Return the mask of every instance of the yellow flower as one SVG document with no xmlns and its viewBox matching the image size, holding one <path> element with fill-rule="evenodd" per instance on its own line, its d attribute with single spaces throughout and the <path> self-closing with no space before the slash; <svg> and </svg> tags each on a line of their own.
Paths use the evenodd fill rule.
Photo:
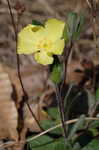
<svg viewBox="0 0 99 150">
<path fill-rule="evenodd" d="M 53 55 L 61 55 L 63 51 L 65 44 L 64 38 L 63 40 L 62 38 L 63 32 L 65 24 L 65 23 L 59 20 L 55 19 L 49 19 L 45 24 L 45 26 L 44 27 L 39 25 L 32 25 L 30 24 L 28 25 L 19 32 L 18 37 L 18 44 L 17 53 L 20 54 L 34 54 L 34 57 L 37 62 L 44 65 L 51 64 L 53 63 Z"/>
</svg>

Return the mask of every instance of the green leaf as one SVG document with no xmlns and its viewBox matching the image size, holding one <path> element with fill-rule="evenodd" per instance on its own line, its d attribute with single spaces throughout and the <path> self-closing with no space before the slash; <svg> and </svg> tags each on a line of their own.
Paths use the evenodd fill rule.
<svg viewBox="0 0 99 150">
<path fill-rule="evenodd" d="M 29 147 L 30 145 L 31 150 L 47 150 L 45 149 L 49 148 L 49 145 L 51 149 L 52 148 L 53 150 L 53 145 L 50 143 L 53 143 L 53 139 L 48 136 L 44 135 L 45 136 L 41 136 L 34 140 L 29 142 Z"/>
<path fill-rule="evenodd" d="M 50 74 L 50 78 L 55 84 L 59 84 L 61 81 L 62 77 L 63 67 L 62 62 L 61 64 L 57 56 L 54 56 L 54 62 L 51 66 L 50 64 L 50 72 L 51 70 Z"/>
<path fill-rule="evenodd" d="M 90 124 L 90 128 L 98 128 L 99 126 L 99 120 L 94 120 L 96 121 L 92 121 Z"/>
<path fill-rule="evenodd" d="M 72 117 L 70 116 L 75 117 L 80 116 L 82 114 L 86 114 L 88 111 L 88 97 L 86 91 L 84 89 L 80 89 L 79 86 L 74 85 L 74 87 L 73 85 L 71 90 L 70 88 L 70 93 L 69 93 L 67 98 L 66 96 L 65 105 L 66 103 L 65 108 L 65 115 L 68 116 Z"/>
<path fill-rule="evenodd" d="M 68 139 L 72 139 L 74 136 L 74 135 L 76 132 L 78 130 L 84 125 L 85 121 L 85 115 L 81 115 L 79 119 L 74 125 L 71 130 L 69 134 Z"/>
<path fill-rule="evenodd" d="M 55 126 L 61 122 L 57 122 L 54 120 L 43 120 L 45 121 L 41 121 L 41 126 L 42 126 L 44 130 L 46 130 L 50 128 Z M 61 128 L 57 128 L 49 132 L 49 133 L 57 135 L 62 135 L 62 128 L 60 127 Z"/>
<path fill-rule="evenodd" d="M 75 39 L 79 38 L 81 32 L 82 32 L 85 20 L 85 17 L 83 15 L 79 15 L 77 19 L 76 28 L 75 26 L 76 30 L 76 33 L 75 31 L 74 37 Z"/>
<path fill-rule="evenodd" d="M 77 143 L 75 142 L 79 143 L 82 148 L 88 145 L 93 139 L 93 137 L 92 132 L 91 132 L 87 130 L 83 131 L 82 133 L 82 131 L 78 133 L 78 137 L 77 135 L 76 138 L 74 142 Z"/>
<path fill-rule="evenodd" d="M 75 143 L 73 147 L 73 150 L 81 150 L 81 147 L 79 143 Z"/>
<path fill-rule="evenodd" d="M 58 109 L 59 108 L 53 107 L 48 109 L 48 113 L 52 118 L 56 120 L 60 120 L 60 117 Z"/>
<path fill-rule="evenodd" d="M 87 146 L 80 150 L 99 150 L 99 139 L 95 139 L 91 141 Z"/>
<path fill-rule="evenodd" d="M 77 18 L 77 13 L 71 12 L 68 14 L 67 20 L 67 24 L 69 29 L 68 32 L 69 30 L 68 35 L 68 36 L 71 41 L 72 38 L 74 33 L 76 32 L 75 29 Z"/>
<path fill-rule="evenodd" d="M 78 15 L 77 13 L 71 12 L 68 14 L 67 21 L 67 27 L 65 29 L 65 35 L 67 32 L 67 36 L 70 41 L 77 40 L 79 38 L 80 34 L 82 31 L 82 29 L 84 25 L 84 20 L 85 20 L 83 15 L 82 14 Z"/>
<path fill-rule="evenodd" d="M 64 146 L 66 146 L 64 142 L 64 138 L 61 138 L 55 145 L 55 149 L 53 150 L 66 150 L 66 147 Z"/>
<path fill-rule="evenodd" d="M 97 88 L 96 93 L 96 97 L 95 95 L 97 102 L 99 99 L 99 88 Z"/>
<path fill-rule="evenodd" d="M 32 20 L 32 25 L 43 26 L 44 26 L 42 23 L 36 20 Z"/>
<path fill-rule="evenodd" d="M 69 31 L 68 30 L 68 26 L 66 22 L 65 25 L 63 33 L 63 37 L 67 43 L 69 40 L 68 35 Z"/>
<path fill-rule="evenodd" d="M 30 149 L 33 150 L 66 150 L 65 143 L 64 145 L 64 140 L 65 139 L 61 138 L 57 140 L 54 140 L 48 136 L 44 135 L 45 136 L 42 136 L 30 142 L 29 143 Z"/>
<path fill-rule="evenodd" d="M 89 132 L 90 130 L 93 135 L 94 136 L 98 136 L 99 132 L 96 128 L 91 128 L 90 127 Z"/>
<path fill-rule="evenodd" d="M 88 90 L 86 90 L 88 98 L 88 102 L 89 112 L 90 112 L 95 104 L 95 96 Z"/>
<path fill-rule="evenodd" d="M 90 131 L 92 132 L 93 136 L 97 136 L 99 133 L 99 128 L 98 130 L 99 126 L 99 120 L 95 120 L 97 121 L 93 121 L 90 123 L 89 130 Z"/>
<path fill-rule="evenodd" d="M 72 89 L 74 85 L 75 84 L 70 83 L 72 84 L 67 85 L 69 86 L 64 99 L 64 105 L 65 111 L 67 109 L 68 105 L 68 97 L 71 95 Z M 73 97 L 74 97 L 74 96 L 73 95 Z M 70 100 L 69 101 L 70 103 Z"/>
</svg>

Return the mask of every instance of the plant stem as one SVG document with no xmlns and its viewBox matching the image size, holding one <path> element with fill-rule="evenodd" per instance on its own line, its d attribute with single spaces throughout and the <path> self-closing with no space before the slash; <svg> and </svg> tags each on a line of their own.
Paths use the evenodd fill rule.
<svg viewBox="0 0 99 150">
<path fill-rule="evenodd" d="M 59 102 L 59 107 L 61 118 L 62 124 L 64 131 L 64 135 L 66 139 L 67 137 L 67 133 L 68 135 L 67 130 L 68 132 L 68 127 L 69 126 L 65 127 L 64 122 L 68 120 L 68 116 L 67 115 L 65 116 L 64 100 L 62 97 L 62 92 L 64 85 L 65 87 L 67 76 L 67 69 L 69 57 L 72 49 L 73 44 L 71 40 L 68 50 L 65 46 L 64 53 L 64 71 L 62 85 L 61 83 L 60 90 L 56 93 L 59 93 L 57 97 L 57 99 Z"/>
<path fill-rule="evenodd" d="M 70 56 L 73 44 L 71 40 L 68 50 L 65 46 L 64 55 L 64 71 L 63 82 L 61 86 L 61 91 L 63 87 L 63 84 L 64 86 L 67 78 L 67 69 L 69 57 Z"/>
<path fill-rule="evenodd" d="M 27 93 L 24 88 L 21 76 L 20 69 L 20 59 L 18 54 L 17 53 L 17 44 L 18 38 L 17 37 L 18 29 L 18 25 L 17 28 L 14 20 L 14 17 L 12 12 L 11 3 L 10 5 L 10 0 L 7 0 L 8 6 L 10 13 L 12 23 L 15 35 L 16 47 L 16 51 L 17 65 L 17 70 L 19 79 L 22 89 L 22 90 L 24 94 L 24 95 L 23 99 L 26 104 L 28 108 L 31 113 L 32 116 L 35 120 L 41 130 L 43 130 L 39 122 L 36 118 L 36 117 L 31 108 L 28 102 L 28 97 Z"/>
<path fill-rule="evenodd" d="M 95 0 L 86 0 L 87 3 L 90 9 L 91 19 L 92 23 L 93 37 L 95 44 L 97 50 L 97 47 L 99 47 L 97 43 L 96 30 L 95 23 L 96 25 L 96 2 L 93 1 Z"/>
<path fill-rule="evenodd" d="M 14 30 L 16 43 L 17 43 L 17 32 L 16 25 L 14 20 L 14 16 L 13 15 L 11 6 L 10 1 L 11 0 L 7 0 L 8 7 L 10 12 L 11 19 L 13 27 Z"/>
<path fill-rule="evenodd" d="M 56 84 L 56 97 L 59 109 L 61 121 L 64 133 L 65 141 L 67 140 L 67 135 L 65 125 L 65 121 L 63 108 L 62 101 L 59 89 L 59 88 Z"/>
</svg>

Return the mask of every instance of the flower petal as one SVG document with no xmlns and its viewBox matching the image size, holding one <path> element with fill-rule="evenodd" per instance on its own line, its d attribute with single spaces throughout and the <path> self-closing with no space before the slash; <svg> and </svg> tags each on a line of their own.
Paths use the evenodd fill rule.
<svg viewBox="0 0 99 150">
<path fill-rule="evenodd" d="M 52 53 L 50 54 L 61 55 L 62 54 L 65 46 L 65 42 L 64 39 L 60 39 L 62 40 L 57 40 L 57 41 L 53 43 L 51 49 L 50 49 L 46 51 Z"/>
<path fill-rule="evenodd" d="M 37 62 L 43 65 L 46 65 L 54 63 L 53 62 L 53 57 L 49 55 L 44 51 L 40 52 L 35 53 L 34 57 Z"/>
<path fill-rule="evenodd" d="M 45 26 L 48 38 L 52 40 L 53 42 L 56 41 L 56 40 L 61 38 L 62 37 L 65 24 L 64 22 L 57 19 L 49 19 L 45 24 Z"/>
<path fill-rule="evenodd" d="M 38 51 L 36 45 L 35 36 L 38 31 L 39 33 L 39 30 L 42 30 L 42 26 L 38 26 L 30 25 L 29 23 L 29 25 L 22 29 L 20 33 L 19 31 L 18 38 L 18 42 L 17 53 L 20 54 L 30 54 L 35 52 Z"/>
</svg>

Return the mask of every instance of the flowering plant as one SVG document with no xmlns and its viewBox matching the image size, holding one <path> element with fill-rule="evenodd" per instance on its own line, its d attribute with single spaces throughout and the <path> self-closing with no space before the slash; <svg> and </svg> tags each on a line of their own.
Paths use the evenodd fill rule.
<svg viewBox="0 0 99 150">
<path fill-rule="evenodd" d="M 63 90 L 66 86 L 67 68 L 69 57 L 71 53 L 72 48 L 75 41 L 76 40 L 78 40 L 83 24 L 83 17 L 78 15 L 77 13 L 69 13 L 66 23 L 57 19 L 48 19 L 45 23 L 44 25 L 36 21 L 35 23 L 31 24 L 28 25 L 21 30 L 18 34 L 17 53 L 20 54 L 33 54 L 36 61 L 40 64 L 44 65 L 48 65 L 50 64 L 49 68 L 50 72 L 50 78 L 54 84 L 55 86 L 56 92 L 55 90 L 56 95 L 56 99 L 58 104 L 60 115 L 60 117 L 63 129 L 64 135 L 66 142 L 66 146 L 71 148 L 72 147 L 68 140 L 68 143 L 67 141 L 67 137 L 70 137 L 66 134 L 68 133 L 67 131 L 68 127 L 66 126 L 65 125 L 65 120 L 69 117 L 65 118 L 68 114 L 67 108 L 69 111 L 67 104 L 67 95 L 63 94 Z M 56 56 L 58 55 L 62 55 L 63 52 L 62 62 L 61 63 L 59 57 Z M 81 117 L 80 123 L 82 119 L 83 120 L 84 117 Z M 74 129 L 73 132 L 74 134 Z"/>
<path fill-rule="evenodd" d="M 65 23 L 59 20 L 55 19 L 50 19 L 43 25 L 37 21 L 34 23 L 28 25 L 19 32 L 17 41 L 18 22 L 23 11 L 24 11 L 24 7 L 18 4 L 16 8 L 17 12 L 18 18 L 17 24 L 15 24 L 11 7 L 9 0 L 7 0 L 9 8 L 13 26 L 15 32 L 15 36 L 17 48 L 17 54 L 34 54 L 34 57 L 37 62 L 43 65 L 49 65 L 50 71 L 50 79 L 54 82 L 55 86 L 55 91 L 56 97 L 54 97 L 57 101 L 58 106 L 59 110 L 59 114 L 57 107 L 52 108 L 50 107 L 47 111 L 51 117 L 40 125 L 37 117 L 37 119 L 28 102 L 28 95 L 24 88 L 22 81 L 20 72 L 19 55 L 17 55 L 17 63 L 18 75 L 23 92 L 24 96 L 22 98 L 22 104 L 26 103 L 30 111 L 33 118 L 41 130 L 46 130 L 38 135 L 31 137 L 21 143 L 28 142 L 29 148 L 32 150 L 44 149 L 43 150 L 49 149 L 56 150 L 83 150 L 87 149 L 91 150 L 99 149 L 99 142 L 97 138 L 99 135 L 98 127 L 99 127 L 98 111 L 99 101 L 99 85 L 98 74 L 99 76 L 98 66 L 94 66 L 93 61 L 86 61 L 86 58 L 82 63 L 85 70 L 84 71 L 75 69 L 79 74 L 79 72 L 83 73 L 83 77 L 81 81 L 76 85 L 71 83 L 67 85 L 67 69 L 69 57 L 71 53 L 74 42 L 78 39 L 83 27 L 84 23 L 84 16 L 73 12 L 70 12 L 67 17 L 67 22 Z M 92 15 L 93 27 L 94 28 L 95 18 L 95 6 L 93 1 L 90 2 L 88 1 Z M 18 148 L 22 140 L 20 135 L 19 137 L 20 141 L 13 142 L 10 146 L 18 144 Z M 85 90 L 87 89 L 83 86 L 90 81 L 91 85 L 90 86 L 90 90 Z M 24 118 L 20 117 L 20 113 L 18 113 L 19 120 L 22 119 L 22 123 L 24 124 Z M 63 53 L 62 59 L 61 63 L 57 55 L 61 55 Z M 24 110 L 21 108 L 21 104 L 17 110 Z M 61 132 L 61 125 L 63 129 L 63 134 Z M 61 119 L 61 124 L 57 124 Z M 20 129 L 20 124 L 18 124 L 18 129 Z M 77 115 L 77 119 L 71 119 L 76 117 Z M 20 131 L 24 131 L 22 127 Z M 65 145 L 64 142 L 63 135 L 65 139 Z M 92 34 L 96 37 L 95 33 Z M 56 130 L 57 127 L 60 130 Z M 95 31 L 93 28 L 93 33 Z M 64 45 L 66 41 L 66 46 Z M 2 143 L 0 147 L 2 148 Z"/>
<path fill-rule="evenodd" d="M 44 26 L 40 25 L 34 25 L 30 24 L 28 25 L 19 32 L 18 37 L 18 44 L 17 53 L 20 54 L 34 54 L 34 57 L 37 62 L 44 65 L 52 64 L 54 59 L 53 56 L 54 55 L 60 55 L 64 52 L 63 51 L 65 44 L 65 42 L 62 36 L 65 24 L 64 22 L 57 19 L 48 19 L 48 21 L 46 21 Z"/>
</svg>

